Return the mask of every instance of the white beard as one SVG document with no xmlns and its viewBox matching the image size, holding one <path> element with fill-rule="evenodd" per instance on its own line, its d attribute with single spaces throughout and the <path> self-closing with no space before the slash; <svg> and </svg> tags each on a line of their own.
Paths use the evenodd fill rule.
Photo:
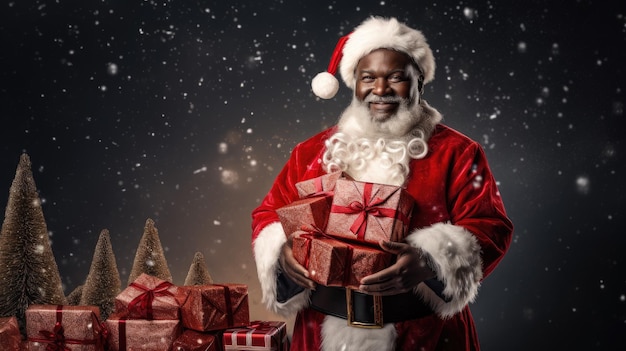
<svg viewBox="0 0 626 351">
<path fill-rule="evenodd" d="M 409 174 L 409 164 L 411 160 L 425 157 L 428 151 L 427 140 L 436 125 L 441 119 L 441 115 L 423 101 L 416 105 L 407 101 L 402 103 L 395 115 L 382 122 L 375 121 L 371 116 L 368 108 L 368 104 L 360 101 L 355 97 L 350 105 L 343 113 L 339 121 L 337 132 L 327 140 L 323 161 L 327 172 L 342 170 L 356 180 L 398 186 L 404 186 Z"/>
</svg>

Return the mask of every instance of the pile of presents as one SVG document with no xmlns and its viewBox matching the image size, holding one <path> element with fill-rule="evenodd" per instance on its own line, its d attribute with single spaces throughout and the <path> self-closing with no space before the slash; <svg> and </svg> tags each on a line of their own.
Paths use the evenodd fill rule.
<svg viewBox="0 0 626 351">
<path fill-rule="evenodd" d="M 394 255 L 381 249 L 379 245 L 380 240 L 401 241 L 407 233 L 414 204 L 413 198 L 401 187 L 352 180 L 341 172 L 334 172 L 319 177 L 296 183 L 299 199 L 277 210 L 279 218 L 285 232 L 293 240 L 293 252 L 295 259 L 309 271 L 311 279 L 320 284 L 327 286 L 338 286 L 358 290 L 360 280 L 364 277 L 384 269 L 393 263 Z"/>
<path fill-rule="evenodd" d="M 73 351 L 77 350 L 114 351 L 133 350 L 156 351 L 266 350 L 285 351 L 289 349 L 285 321 L 250 321 L 247 286 L 243 284 L 216 284 L 189 286 L 177 286 L 150 275 L 142 274 L 115 298 L 115 312 L 104 321 L 100 320 L 98 307 L 90 306 L 30 305 L 26 313 L 27 340 L 22 341 L 16 317 L 0 318 L 0 343 L 3 351 Z M 387 267 L 393 263 L 394 255 L 381 249 L 378 243 L 382 240 L 401 241 L 407 232 L 414 202 L 411 196 L 401 187 L 351 180 L 339 171 L 297 183 L 299 199 L 277 210 L 283 229 L 292 238 L 294 258 L 311 272 L 311 279 L 322 285 L 357 289 L 362 278 Z"/>
<path fill-rule="evenodd" d="M 0 318 L 0 343 L 2 351 L 48 351 L 52 350 L 67 351 L 83 350 L 106 351 L 140 350 L 145 351 L 171 351 L 266 350 L 286 351 L 289 347 L 285 323 L 281 321 L 250 321 L 248 301 L 248 287 L 244 284 L 217 284 L 186 286 L 179 286 L 143 273 L 115 298 L 115 312 L 101 322 L 99 308 L 95 306 L 32 305 L 26 311 L 26 325 L 27 339 L 22 341 L 16 317 Z"/>
</svg>

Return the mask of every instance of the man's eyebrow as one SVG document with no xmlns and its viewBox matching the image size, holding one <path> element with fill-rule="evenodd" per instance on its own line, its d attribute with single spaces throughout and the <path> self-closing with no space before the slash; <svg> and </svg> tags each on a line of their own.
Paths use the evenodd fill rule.
<svg viewBox="0 0 626 351">
<path fill-rule="evenodd" d="M 400 72 L 402 73 L 406 73 L 406 69 L 404 68 L 396 68 L 398 69 L 393 69 L 387 72 L 386 74 L 391 74 Z M 377 70 L 369 69 L 360 69 L 358 73 L 361 74 L 366 73 L 370 74 L 376 71 Z"/>
</svg>

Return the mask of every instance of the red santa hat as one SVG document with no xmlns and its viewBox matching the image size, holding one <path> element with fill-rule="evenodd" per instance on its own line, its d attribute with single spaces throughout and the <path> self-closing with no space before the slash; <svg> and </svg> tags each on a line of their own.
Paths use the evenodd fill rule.
<svg viewBox="0 0 626 351">
<path fill-rule="evenodd" d="M 354 89 L 356 83 L 354 74 L 357 65 L 361 58 L 378 49 L 391 49 L 405 53 L 412 58 L 424 77 L 424 83 L 428 83 L 434 79 L 435 64 L 433 54 L 423 34 L 419 31 L 411 28 L 393 18 L 371 17 L 357 27 L 352 33 L 340 38 L 335 48 L 326 72 L 321 72 L 314 77 L 311 84 L 315 95 L 324 99 L 329 99 L 335 96 L 339 88 L 339 83 L 335 76 L 338 68 L 344 82 L 349 88 Z"/>
</svg>

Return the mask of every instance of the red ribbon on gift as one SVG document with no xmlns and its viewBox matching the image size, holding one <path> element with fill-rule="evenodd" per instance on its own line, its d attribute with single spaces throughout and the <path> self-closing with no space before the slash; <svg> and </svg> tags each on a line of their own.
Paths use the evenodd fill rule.
<svg viewBox="0 0 626 351">
<path fill-rule="evenodd" d="M 121 316 L 118 321 L 118 325 L 119 345 L 119 350 L 126 350 L 126 316 Z"/>
<path fill-rule="evenodd" d="M 397 218 L 405 224 L 408 224 L 408 219 L 405 215 L 394 209 L 379 207 L 387 200 L 376 197 L 371 200 L 372 194 L 373 183 L 364 183 L 363 194 L 363 202 L 355 201 L 351 202 L 348 206 L 333 205 L 330 212 L 348 214 L 359 214 L 349 229 L 356 235 L 358 240 L 364 240 L 367 227 L 367 223 L 368 215 L 379 217 Z"/>
<path fill-rule="evenodd" d="M 345 265 L 344 267 L 343 284 L 344 287 L 350 285 L 351 276 L 352 272 L 352 266 L 354 247 L 347 243 L 346 244 L 348 248 L 344 259 Z"/>
<path fill-rule="evenodd" d="M 62 314 L 63 305 L 57 305 L 56 314 L 56 322 L 52 330 L 53 331 L 45 330 L 40 330 L 39 334 L 42 338 L 32 337 L 28 337 L 28 341 L 47 344 L 45 351 L 72 351 L 67 345 L 94 345 L 102 340 L 98 339 L 80 340 L 76 339 L 66 338 L 64 334 L 64 329 L 62 323 L 63 312 Z M 96 323 L 99 327 L 101 325 Z"/>
<path fill-rule="evenodd" d="M 334 191 L 324 191 L 323 186 L 322 177 L 317 177 L 312 179 L 315 188 L 315 192 L 311 193 L 304 197 L 304 198 L 308 198 L 326 196 L 333 196 Z"/>
<path fill-rule="evenodd" d="M 313 224 L 309 226 L 304 225 L 301 228 L 302 231 L 306 232 L 299 235 L 299 237 L 306 239 L 306 247 L 304 261 L 302 265 L 308 269 L 309 264 L 310 256 L 311 245 L 312 239 L 321 237 L 332 238 L 332 237 L 325 233 L 319 228 Z"/>
<path fill-rule="evenodd" d="M 164 281 L 151 289 L 145 286 L 135 282 L 133 282 L 129 285 L 131 286 L 143 291 L 143 292 L 132 300 L 128 305 L 128 310 L 139 313 L 144 318 L 149 320 L 153 319 L 153 302 L 155 297 L 164 296 L 170 296 L 174 297 L 174 294 L 168 290 L 174 284 Z"/>
<path fill-rule="evenodd" d="M 226 310 L 225 313 L 227 320 L 228 326 L 233 326 L 234 324 L 234 311 L 231 299 L 230 290 L 228 286 L 220 284 L 212 284 L 218 286 L 225 288 L 224 289 L 225 300 L 226 306 L 225 305 Z"/>
</svg>

